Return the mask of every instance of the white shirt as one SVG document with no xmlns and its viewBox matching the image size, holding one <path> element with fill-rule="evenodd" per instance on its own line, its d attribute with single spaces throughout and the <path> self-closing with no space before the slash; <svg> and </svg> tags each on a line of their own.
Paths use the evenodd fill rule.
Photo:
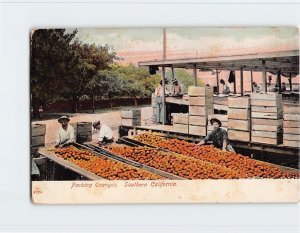
<svg viewBox="0 0 300 233">
<path fill-rule="evenodd" d="M 160 84 L 155 90 L 156 97 L 157 96 L 163 97 L 163 88 Z M 165 94 L 167 94 L 167 95 L 171 93 L 168 89 L 167 91 L 167 84 L 165 87 Z"/>
<path fill-rule="evenodd" d="M 71 143 L 75 142 L 75 138 L 74 129 L 71 125 L 68 125 L 67 130 L 64 130 L 61 125 L 60 128 L 57 133 L 56 142 L 56 144 Z"/>
<path fill-rule="evenodd" d="M 105 124 L 101 124 L 101 127 L 99 131 L 98 139 L 101 143 L 102 142 L 104 137 L 105 137 L 109 140 L 111 140 L 113 137 L 113 133 L 112 129 Z"/>
</svg>

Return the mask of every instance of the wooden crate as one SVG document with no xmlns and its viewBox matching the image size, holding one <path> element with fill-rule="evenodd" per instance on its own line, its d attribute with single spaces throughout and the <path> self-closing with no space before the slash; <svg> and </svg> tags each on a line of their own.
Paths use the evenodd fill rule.
<svg viewBox="0 0 300 233">
<path fill-rule="evenodd" d="M 210 114 L 213 114 L 213 107 L 201 106 L 189 106 L 189 115 L 206 116 Z"/>
<path fill-rule="evenodd" d="M 300 146 L 300 141 L 296 141 L 286 140 L 284 138 L 283 143 L 283 145 L 289 147 L 299 148 Z"/>
<path fill-rule="evenodd" d="M 92 140 L 92 131 L 88 131 L 86 132 L 77 132 L 76 135 L 76 141 L 77 143 L 81 143 L 88 142 Z"/>
<path fill-rule="evenodd" d="M 189 124 L 189 115 L 187 114 L 183 114 L 177 113 L 179 114 L 172 114 L 173 118 L 173 124 Z"/>
<path fill-rule="evenodd" d="M 189 116 L 189 124 L 193 125 L 202 126 L 206 126 L 207 124 L 207 117 L 205 116 Z"/>
<path fill-rule="evenodd" d="M 241 141 L 246 142 L 250 142 L 250 132 L 248 131 L 243 131 L 228 129 L 228 138 L 231 140 Z"/>
<path fill-rule="evenodd" d="M 228 119 L 235 119 L 242 120 L 246 120 L 250 119 L 250 109 L 247 108 L 243 109 L 233 108 L 229 108 L 228 111 Z"/>
<path fill-rule="evenodd" d="M 91 132 L 92 130 L 92 123 L 90 122 L 78 122 L 77 125 L 77 133 L 87 132 Z"/>
<path fill-rule="evenodd" d="M 188 89 L 188 95 L 191 96 L 213 96 L 213 87 L 209 87 L 205 86 L 206 87 L 194 86 L 189 86 Z"/>
<path fill-rule="evenodd" d="M 121 121 L 121 125 L 126 126 L 140 126 L 141 124 L 141 119 L 134 118 L 130 118 L 126 119 L 127 118 L 122 118 Z"/>
<path fill-rule="evenodd" d="M 189 127 L 187 126 L 189 125 L 183 124 L 173 124 L 173 128 L 175 132 L 188 134 Z"/>
<path fill-rule="evenodd" d="M 300 119 L 300 115 L 294 114 L 284 113 L 283 118 L 285 121 L 298 121 L 299 123 Z"/>
<path fill-rule="evenodd" d="M 39 136 L 35 136 L 31 138 L 31 147 L 36 147 L 45 146 L 45 135 L 41 135 Z"/>
<path fill-rule="evenodd" d="M 136 109 L 134 110 L 122 110 L 121 113 L 121 118 L 127 119 L 134 118 L 141 118 L 141 111 L 140 109 Z"/>
<path fill-rule="evenodd" d="M 41 136 L 46 134 L 46 124 L 32 124 L 31 127 L 31 135 L 32 137 L 37 136 Z"/>
<path fill-rule="evenodd" d="M 251 114 L 251 118 L 269 119 L 282 119 L 283 115 L 282 112 L 255 112 L 252 111 Z"/>
<path fill-rule="evenodd" d="M 227 125 L 228 129 L 238 130 L 245 131 L 249 131 L 250 129 L 250 120 L 240 120 L 232 119 L 228 119 L 228 123 Z"/>
<path fill-rule="evenodd" d="M 189 126 L 189 134 L 193 135 L 202 136 L 206 136 L 207 132 L 207 130 L 206 126 L 190 125 Z"/>
<path fill-rule="evenodd" d="M 247 97 L 239 97 L 233 98 L 235 97 L 229 97 L 228 100 L 228 107 L 231 108 L 250 108 L 250 99 Z"/>
<path fill-rule="evenodd" d="M 204 106 L 211 107 L 212 109 L 213 105 L 213 98 L 212 96 L 208 97 L 195 97 L 189 96 L 189 105 L 196 106 Z"/>
</svg>

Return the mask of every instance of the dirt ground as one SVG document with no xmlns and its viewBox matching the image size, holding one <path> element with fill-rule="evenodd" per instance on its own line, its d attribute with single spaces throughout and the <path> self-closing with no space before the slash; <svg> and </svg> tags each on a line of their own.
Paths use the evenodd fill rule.
<svg viewBox="0 0 300 233">
<path fill-rule="evenodd" d="M 101 120 L 104 124 L 106 124 L 111 127 L 114 133 L 114 138 L 118 140 L 118 130 L 121 123 L 121 117 L 119 109 L 118 111 L 108 111 L 103 113 L 91 114 L 76 114 L 75 116 L 71 117 L 70 118 L 70 123 L 83 122 L 92 122 L 97 120 Z M 47 145 L 52 144 L 55 142 L 56 134 L 58 130 L 60 125 L 57 121 L 57 118 L 52 120 L 34 121 L 31 123 L 35 123 L 46 124 L 46 129 L 45 142 Z M 141 113 L 142 125 L 151 125 L 152 123 L 151 119 L 152 115 L 152 108 L 150 107 L 142 107 L 140 108 L 138 107 L 134 109 L 141 109 Z M 97 131 L 93 131 L 93 141 L 97 139 Z"/>
</svg>

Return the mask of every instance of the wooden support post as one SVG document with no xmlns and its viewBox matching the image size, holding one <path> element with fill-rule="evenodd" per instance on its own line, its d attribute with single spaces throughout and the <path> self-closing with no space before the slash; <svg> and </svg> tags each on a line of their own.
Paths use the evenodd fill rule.
<svg viewBox="0 0 300 233">
<path fill-rule="evenodd" d="M 251 92 L 253 92 L 253 71 L 251 69 Z"/>
<path fill-rule="evenodd" d="M 265 93 L 267 92 L 267 87 L 266 82 L 267 84 L 266 73 L 266 67 L 265 60 L 262 60 L 262 92 Z"/>
<path fill-rule="evenodd" d="M 197 86 L 197 73 L 196 62 L 193 67 L 193 71 L 194 75 L 195 86 Z"/>
<path fill-rule="evenodd" d="M 175 74 L 173 65 L 171 66 L 172 74 L 172 83 L 175 78 Z"/>
<path fill-rule="evenodd" d="M 279 69 L 278 72 L 277 76 L 278 88 L 279 88 L 278 92 L 280 95 L 282 90 L 281 87 L 281 69 Z"/>
<path fill-rule="evenodd" d="M 217 94 L 219 94 L 219 83 L 218 70 L 216 70 L 216 75 L 217 89 Z"/>
<path fill-rule="evenodd" d="M 290 92 L 292 92 L 292 75 L 290 71 L 289 79 L 287 80 L 289 80 Z"/>
<path fill-rule="evenodd" d="M 235 77 L 234 80 L 234 94 L 238 93 L 236 91 L 236 80 L 235 71 L 233 71 L 234 77 Z"/>
<path fill-rule="evenodd" d="M 165 125 L 166 115 L 166 110 L 165 95 L 165 71 L 166 73 L 165 68 L 163 65 L 162 70 L 162 80 L 163 94 L 162 107 L 162 111 L 163 115 L 162 113 L 163 118 L 162 120 L 162 124 Z"/>
<path fill-rule="evenodd" d="M 241 67 L 240 72 L 240 88 L 241 96 L 243 96 L 243 91 L 244 93 L 243 86 L 243 67 Z"/>
</svg>

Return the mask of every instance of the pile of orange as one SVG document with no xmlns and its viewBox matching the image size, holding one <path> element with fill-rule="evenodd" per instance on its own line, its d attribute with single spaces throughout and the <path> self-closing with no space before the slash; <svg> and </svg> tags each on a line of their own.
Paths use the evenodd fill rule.
<svg viewBox="0 0 300 233">
<path fill-rule="evenodd" d="M 162 179 L 162 177 L 144 170 L 138 169 L 132 166 L 124 164 L 123 163 L 108 159 L 107 158 L 98 156 L 87 150 L 81 150 L 74 147 L 64 148 L 56 149 L 55 152 L 57 156 L 61 158 L 69 161 L 83 169 L 84 169 L 106 179 L 111 180 L 151 180 Z"/>
<path fill-rule="evenodd" d="M 143 134 L 135 136 L 135 140 L 137 140 L 146 144 L 166 149 L 170 151 L 174 152 L 218 165 L 237 171 L 245 177 L 250 178 L 254 177 L 267 178 L 299 178 L 299 172 L 289 172 L 283 171 L 276 167 L 266 163 L 238 154 L 232 152 L 224 151 L 218 149 L 211 145 L 204 145 L 200 146 L 193 143 L 190 143 L 183 140 L 175 139 L 169 139 L 161 137 L 157 135 L 151 134 Z"/>
<path fill-rule="evenodd" d="M 155 148 L 145 147 L 136 147 L 114 146 L 110 146 L 106 148 L 106 149 L 119 156 L 132 160 L 157 169 L 188 179 L 230 179 L 247 178 L 243 174 L 239 174 L 236 170 L 227 168 L 222 166 L 190 157 L 162 151 Z"/>
</svg>

